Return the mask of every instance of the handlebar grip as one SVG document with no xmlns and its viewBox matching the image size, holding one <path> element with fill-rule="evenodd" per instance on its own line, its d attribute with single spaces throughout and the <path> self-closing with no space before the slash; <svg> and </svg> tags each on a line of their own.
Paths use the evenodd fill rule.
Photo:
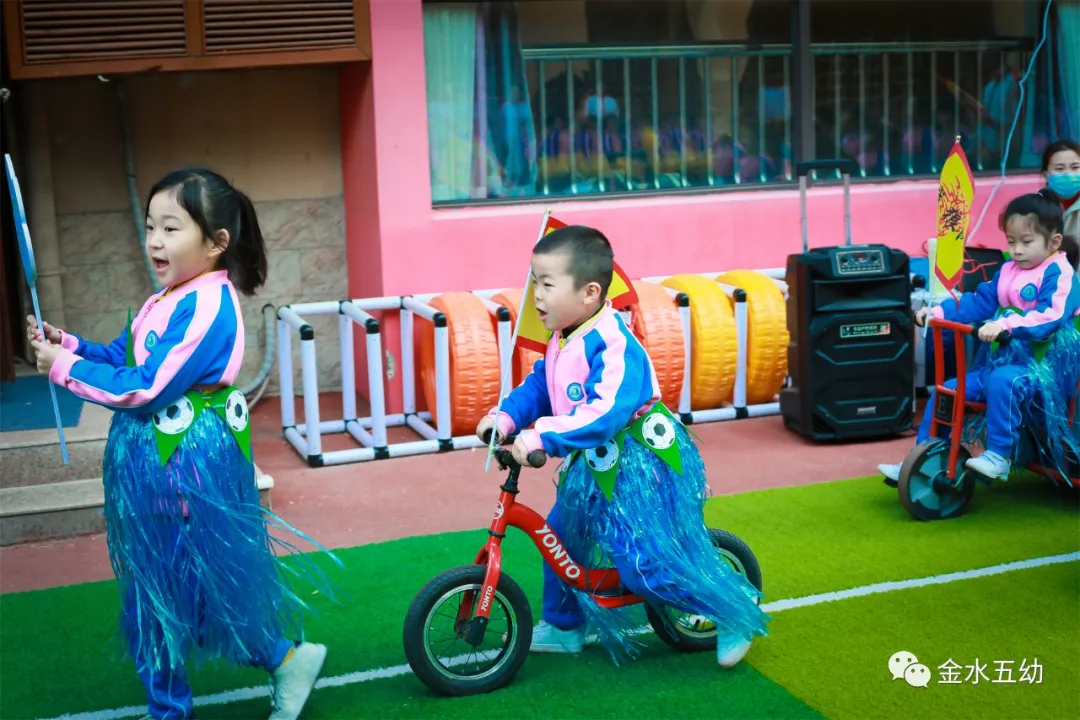
<svg viewBox="0 0 1080 720">
<path fill-rule="evenodd" d="M 484 432 L 482 437 L 482 441 L 486 444 L 490 445 L 493 429 L 489 429 Z"/>
<path fill-rule="evenodd" d="M 1008 330 L 1004 330 L 992 341 L 1002 345 L 1006 345 L 1010 343 L 1012 338 L 1011 334 Z M 972 334 L 977 337 L 978 333 L 982 326 L 993 321 L 986 321 L 982 322 L 971 323 L 972 330 Z"/>
<path fill-rule="evenodd" d="M 546 464 L 547 454 L 542 450 L 536 450 L 529 453 L 528 458 L 528 462 L 531 467 L 535 469 L 541 468 Z"/>
<path fill-rule="evenodd" d="M 844 174 L 851 175 L 855 173 L 856 165 L 853 160 L 842 158 L 805 161 L 797 163 L 796 170 L 798 177 L 807 176 L 811 172 L 817 170 L 839 170 Z"/>
</svg>

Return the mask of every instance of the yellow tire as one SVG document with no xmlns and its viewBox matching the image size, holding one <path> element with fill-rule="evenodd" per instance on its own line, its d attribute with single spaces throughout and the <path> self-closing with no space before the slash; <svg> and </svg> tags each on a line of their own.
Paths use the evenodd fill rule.
<svg viewBox="0 0 1080 720">
<path fill-rule="evenodd" d="M 717 283 L 701 275 L 683 274 L 664 279 L 662 285 L 686 294 L 690 299 L 691 323 L 691 410 L 718 408 L 732 399 L 736 364 L 736 336 L 732 303 Z"/>
<path fill-rule="evenodd" d="M 747 360 L 746 403 L 752 405 L 773 402 L 783 383 L 787 373 L 787 351 L 789 340 L 786 318 L 786 308 L 783 293 L 772 279 L 763 274 L 747 270 L 736 270 L 716 277 L 717 282 L 744 290 L 747 295 Z"/>
</svg>

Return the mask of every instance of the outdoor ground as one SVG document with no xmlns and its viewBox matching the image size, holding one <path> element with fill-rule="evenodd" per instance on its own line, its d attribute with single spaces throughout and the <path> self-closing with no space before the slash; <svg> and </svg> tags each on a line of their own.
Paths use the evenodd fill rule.
<svg viewBox="0 0 1080 720">
<path fill-rule="evenodd" d="M 738 668 L 722 671 L 711 654 L 680 655 L 648 635 L 641 658 L 617 668 L 600 647 L 576 656 L 530 656 L 512 684 L 487 696 L 447 699 L 434 695 L 409 672 L 402 649 L 402 621 L 411 600 L 428 579 L 447 568 L 468 563 L 483 540 L 497 492 L 497 470 L 485 477 L 481 450 L 310 470 L 276 437 L 276 407 L 267 400 L 256 409 L 256 460 L 275 479 L 274 510 L 334 549 L 345 569 L 320 561 L 348 597 L 341 606 L 320 594 L 307 597 L 316 610 L 308 635 L 331 648 L 320 687 L 309 702 L 305 718 L 469 717 L 509 713 L 517 717 L 856 718 L 1016 718 L 1053 720 L 1080 717 L 1080 510 L 1077 492 L 1056 489 L 1048 480 L 1027 479 L 978 490 L 968 514 L 951 521 L 923 524 L 911 518 L 873 472 L 877 462 L 901 460 L 911 439 L 815 447 L 786 432 L 777 417 L 696 426 L 716 497 L 707 507 L 707 522 L 740 535 L 754 550 L 762 567 L 770 630 Z M 143 711 L 141 687 L 128 663 L 112 657 L 117 598 L 102 537 L 91 537 L 0 551 L 0 718 L 137 718 Z M 192 676 L 201 718 L 263 718 L 269 712 L 265 674 L 215 665 Z M 513 531 L 505 542 L 504 570 L 522 585 L 539 617 L 540 571 L 538 552 Z M 929 686 L 915 687 L 889 674 L 888 659 L 899 650 L 912 653 L 930 670 Z M 520 501 L 545 511 L 553 499 L 550 468 L 525 473 Z"/>
</svg>

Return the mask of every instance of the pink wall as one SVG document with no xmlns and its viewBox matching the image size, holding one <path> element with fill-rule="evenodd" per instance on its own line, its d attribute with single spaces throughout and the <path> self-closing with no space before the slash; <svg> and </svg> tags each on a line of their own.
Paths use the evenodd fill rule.
<svg viewBox="0 0 1080 720">
<path fill-rule="evenodd" d="M 748 268 L 783 267 L 789 254 L 801 251 L 800 204 L 798 190 L 755 190 L 704 195 L 566 202 L 507 207 L 422 211 L 404 197 L 397 202 L 426 219 L 391 248 L 383 247 L 385 284 L 395 292 L 472 289 L 522 284 L 544 208 L 552 207 L 554 216 L 565 222 L 597 227 L 612 240 L 618 262 L 633 277 Z M 851 188 L 852 243 L 883 243 L 919 256 L 925 239 L 935 234 L 937 181 L 906 181 Z M 810 246 L 844 243 L 843 191 L 841 187 L 825 187 L 807 192 Z M 997 194 L 975 242 L 1003 247 L 996 217 L 1011 197 L 1040 187 L 1037 175 L 1008 178 Z M 984 203 L 996 181 L 991 179 L 977 183 L 977 198 Z"/>
<path fill-rule="evenodd" d="M 784 266 L 787 255 L 801 250 L 798 190 L 756 190 L 615 200 L 556 201 L 511 206 L 435 209 L 431 207 L 421 0 L 371 0 L 372 64 L 346 69 L 341 75 L 343 166 L 350 293 L 352 297 L 462 290 L 522 285 L 545 206 L 564 222 L 596 226 L 612 240 L 619 264 L 633 277 L 703 271 Z M 853 243 L 884 243 L 917 255 L 935 230 L 936 180 L 853 185 L 851 203 Z M 810 245 L 830 245 L 843 243 L 843 207 L 841 187 L 823 187 L 809 191 L 808 205 Z M 992 246 L 1003 246 L 995 219 L 1009 198 L 1039 187 L 1039 177 L 1031 175 L 1008 178 L 998 191 L 975 242 Z M 998 179 L 990 178 L 977 181 L 976 218 Z M 399 398 L 399 389 L 390 387 L 389 398 Z"/>
</svg>

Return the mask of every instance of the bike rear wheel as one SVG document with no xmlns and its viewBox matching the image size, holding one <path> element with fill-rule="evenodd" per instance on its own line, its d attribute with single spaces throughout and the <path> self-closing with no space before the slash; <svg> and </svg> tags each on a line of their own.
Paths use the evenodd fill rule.
<svg viewBox="0 0 1080 720">
<path fill-rule="evenodd" d="M 532 615 L 528 600 L 516 582 L 503 572 L 491 601 L 490 618 L 477 647 L 465 640 L 474 623 L 487 566 L 469 565 L 450 569 L 436 576 L 421 590 L 411 604 L 405 619 L 403 639 L 406 658 L 415 675 L 430 688 L 441 694 L 459 696 L 487 693 L 508 684 L 524 662 L 532 639 Z"/>
<path fill-rule="evenodd" d="M 649 621 L 656 634 L 666 643 L 680 652 L 698 652 L 706 650 L 715 650 L 717 643 L 717 628 L 715 623 L 701 615 L 686 613 L 670 608 L 658 608 L 646 604 L 646 613 Z M 745 542 L 732 533 L 718 529 L 709 529 L 712 543 L 717 549 L 722 562 L 727 562 L 735 571 L 744 576 L 760 592 L 763 586 L 760 567 L 755 555 Z"/>
</svg>

